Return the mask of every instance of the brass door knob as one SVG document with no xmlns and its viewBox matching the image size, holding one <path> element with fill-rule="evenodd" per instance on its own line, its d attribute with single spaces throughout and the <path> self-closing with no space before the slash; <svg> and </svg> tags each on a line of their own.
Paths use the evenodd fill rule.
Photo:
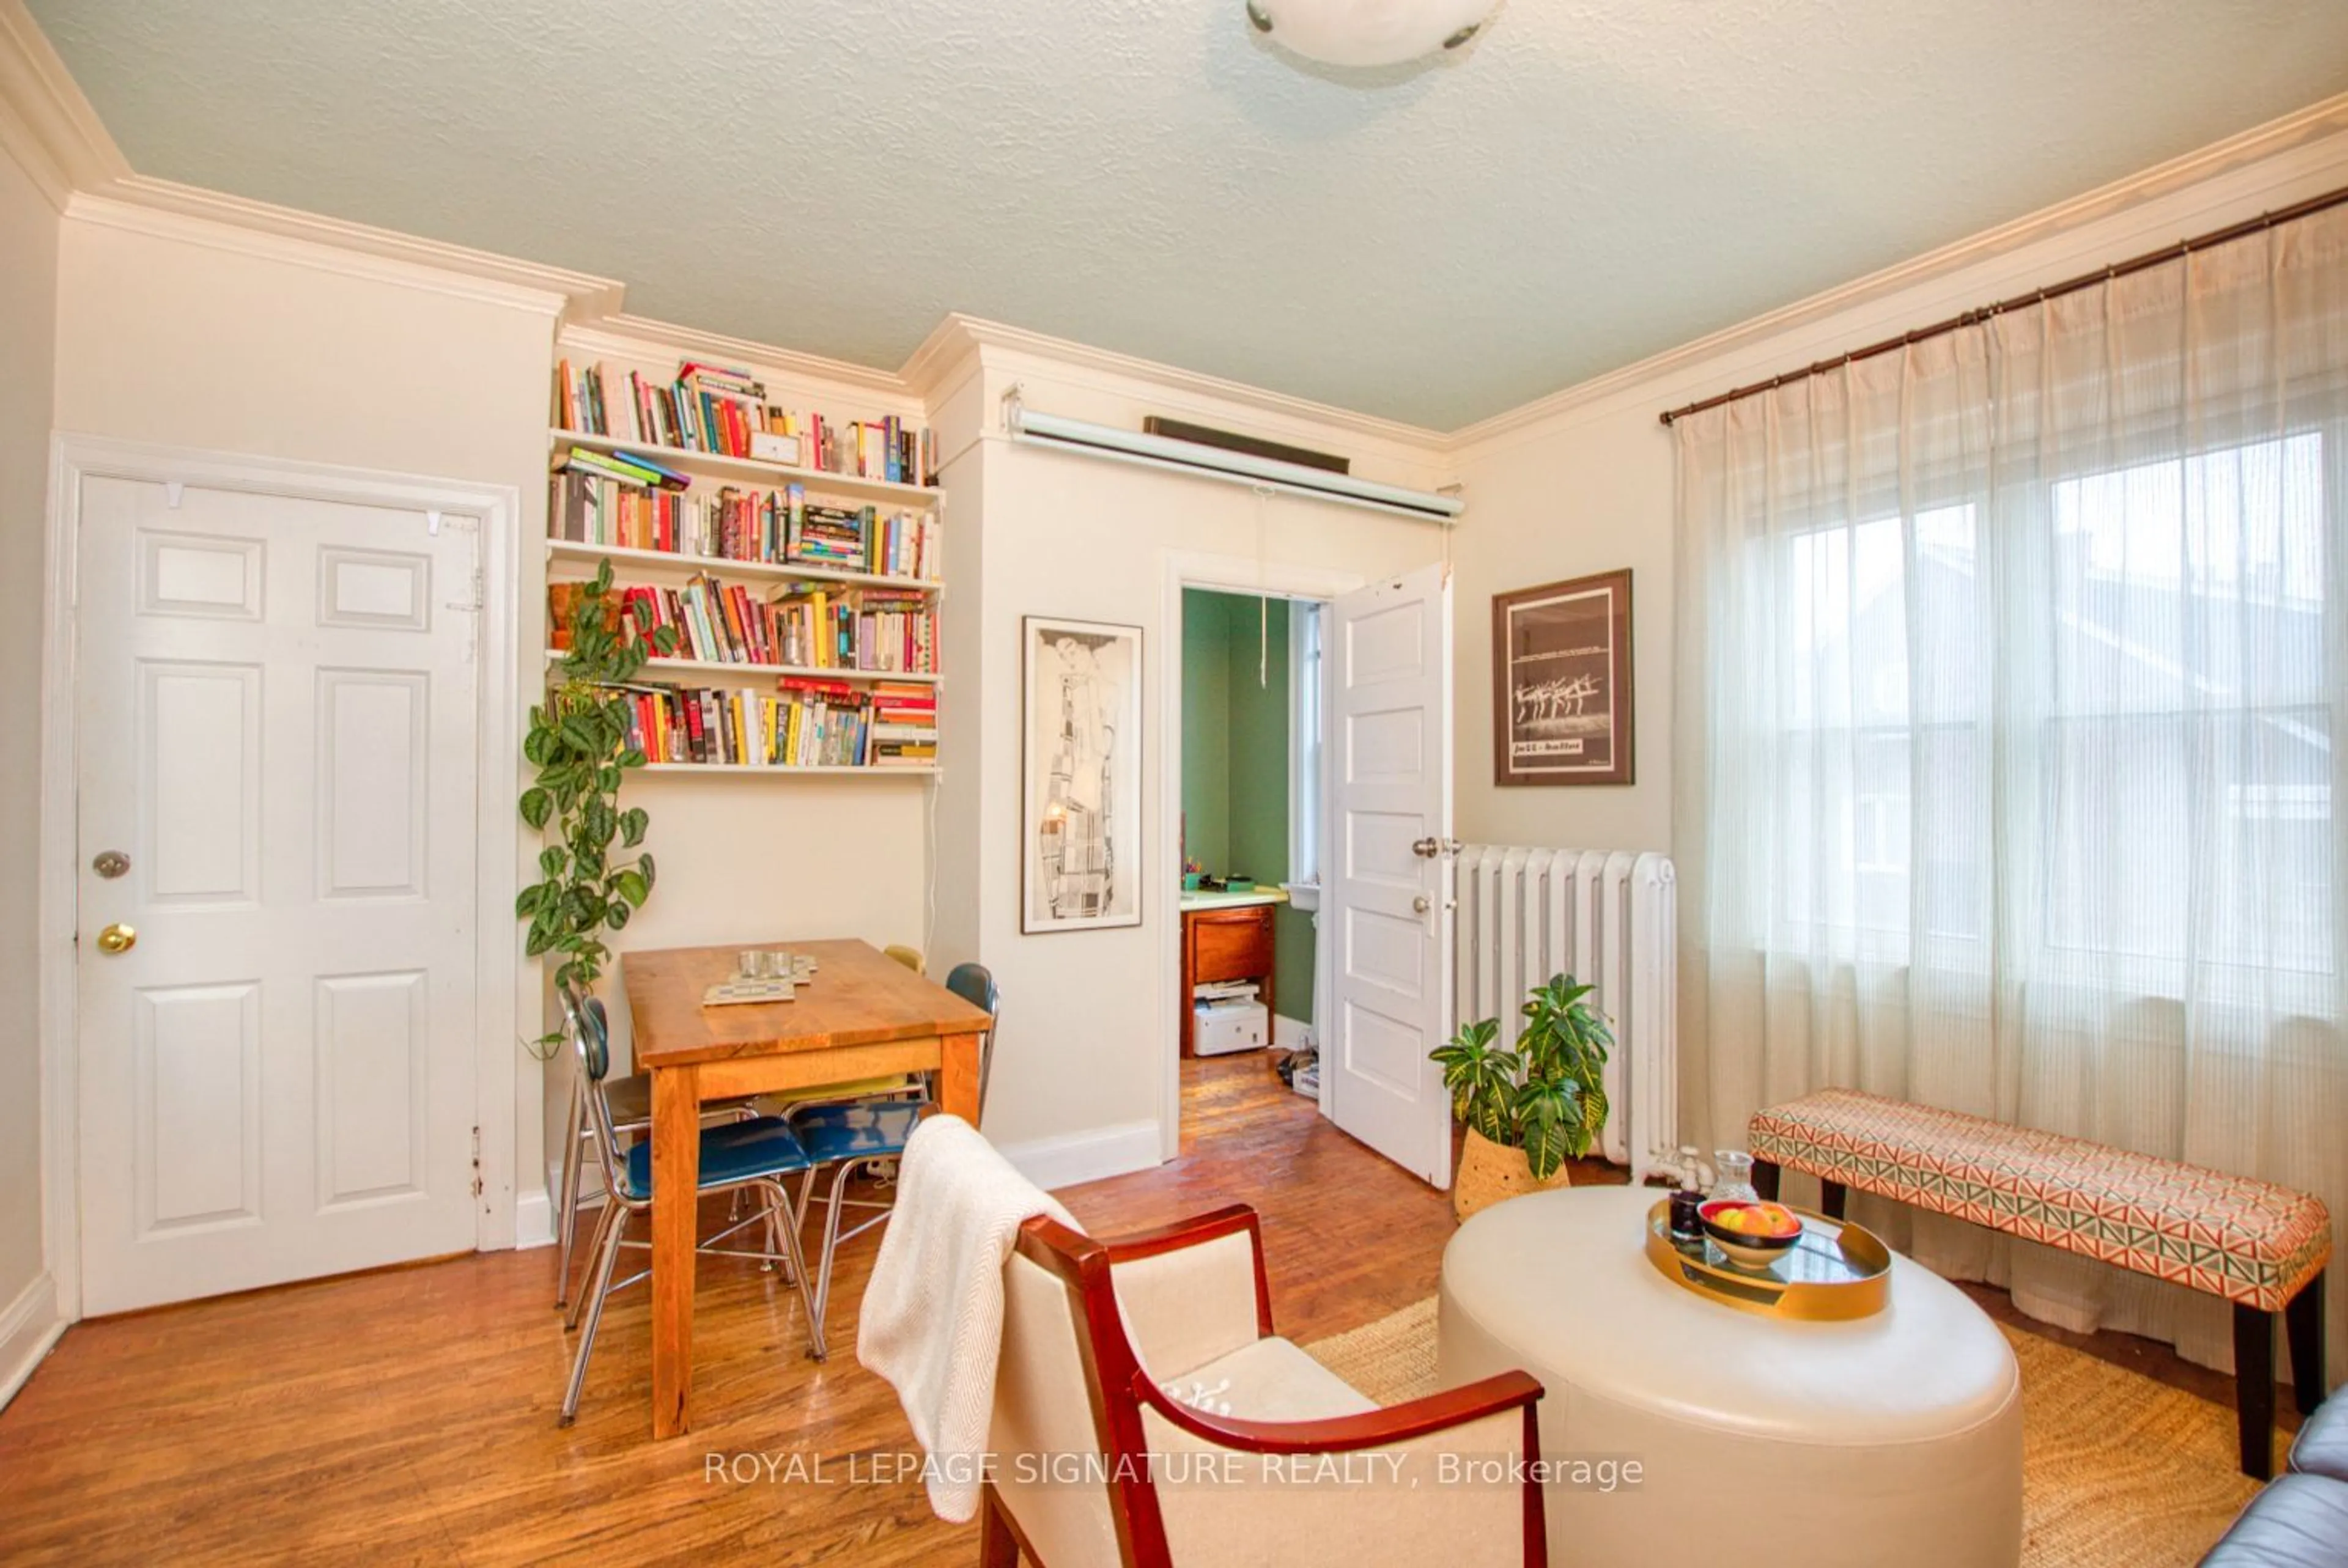
<svg viewBox="0 0 2348 1568">
<path fill-rule="evenodd" d="M 110 956 L 122 954 L 134 948 L 139 938 L 135 927 L 126 924 L 117 923 L 106 926 L 98 935 L 97 945 L 101 952 Z"/>
</svg>

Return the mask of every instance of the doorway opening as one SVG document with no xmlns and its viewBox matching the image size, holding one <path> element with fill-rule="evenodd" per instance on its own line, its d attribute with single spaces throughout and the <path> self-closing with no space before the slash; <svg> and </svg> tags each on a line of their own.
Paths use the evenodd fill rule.
<svg viewBox="0 0 2348 1568">
<path fill-rule="evenodd" d="M 1181 1063 L 1179 1122 L 1185 1143 L 1208 1135 L 1234 1107 L 1262 1105 L 1266 1090 L 1289 1093 L 1299 1115 L 1319 1111 L 1318 918 L 1323 804 L 1322 600 L 1185 587 L 1181 595 L 1179 982 L 1175 998 Z"/>
<path fill-rule="evenodd" d="M 1285 885 L 1260 906 L 1304 914 L 1311 941 L 1310 1000 L 1302 1006 L 1282 965 L 1277 912 L 1266 937 L 1196 927 L 1200 912 L 1179 907 L 1186 896 L 1233 889 L 1186 888 L 1170 874 L 1151 898 L 1163 917 L 1161 1159 L 1178 1159 L 1191 1138 L 1184 1125 L 1184 1080 L 1221 1081 L 1225 1071 L 1195 1063 L 1262 1057 L 1249 1083 L 1263 1081 L 1284 1015 L 1309 1028 L 1321 1069 L 1317 1094 L 1294 1102 L 1437 1187 L 1449 1181 L 1450 1104 L 1431 1053 L 1449 1030 L 1453 926 L 1447 845 L 1451 827 L 1451 629 L 1449 569 L 1441 560 L 1369 581 L 1334 571 L 1212 556 L 1169 556 L 1161 623 L 1171 648 L 1160 661 L 1160 713 L 1165 715 L 1155 865 L 1175 873 L 1186 856 L 1210 873 Z M 1188 763 L 1185 687 L 1211 692 L 1211 679 L 1189 683 L 1186 601 L 1192 589 L 1239 600 L 1242 630 L 1252 613 L 1255 642 L 1240 638 L 1236 683 L 1267 698 L 1277 678 L 1268 642 L 1281 610 L 1289 611 L 1290 711 L 1261 745 L 1288 750 L 1300 706 L 1319 742 L 1269 794 L 1284 815 L 1309 804 L 1280 855 L 1287 874 L 1232 862 L 1230 761 L 1225 761 L 1223 865 L 1216 866 L 1212 824 L 1191 830 L 1182 811 Z M 1200 977 L 1256 981 L 1266 1050 L 1201 1059 L 1182 1050 L 1183 1022 L 1196 1035 Z M 1232 658 L 1226 652 L 1220 736 L 1227 750 L 1255 733 L 1231 725 Z M 1314 698 L 1301 705 L 1292 696 L 1302 645 Z M 1297 636 L 1296 605 L 1315 606 L 1317 639 Z M 1298 844 L 1312 849 L 1307 866 L 1293 859 Z"/>
</svg>

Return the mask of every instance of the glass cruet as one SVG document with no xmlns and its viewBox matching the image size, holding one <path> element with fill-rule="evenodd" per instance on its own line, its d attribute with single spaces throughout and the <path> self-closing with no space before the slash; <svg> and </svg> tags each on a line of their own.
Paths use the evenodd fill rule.
<svg viewBox="0 0 2348 1568">
<path fill-rule="evenodd" d="M 1721 1149 L 1715 1152 L 1712 1163 L 1716 1176 L 1709 1195 L 1710 1200 L 1730 1199 L 1749 1202 L 1759 1202 L 1759 1195 L 1752 1181 L 1754 1160 L 1749 1153 L 1739 1150 Z"/>
</svg>

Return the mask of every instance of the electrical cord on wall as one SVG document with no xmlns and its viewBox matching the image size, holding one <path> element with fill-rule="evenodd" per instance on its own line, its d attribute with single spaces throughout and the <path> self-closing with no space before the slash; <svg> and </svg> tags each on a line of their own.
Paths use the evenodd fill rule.
<svg viewBox="0 0 2348 1568">
<path fill-rule="evenodd" d="M 1255 521 L 1255 562 L 1258 589 L 1260 620 L 1259 682 L 1260 690 L 1268 690 L 1268 612 L 1269 596 L 1263 591 L 1268 575 L 1266 553 L 1267 519 L 1268 504 L 1275 492 L 1264 486 L 1251 487 L 1256 498 Z"/>
<path fill-rule="evenodd" d="M 934 945 L 938 873 L 937 866 L 939 841 L 937 817 L 940 789 L 942 773 L 932 776 L 927 783 L 925 811 L 925 880 L 922 948 L 925 965 L 931 960 Z"/>
</svg>

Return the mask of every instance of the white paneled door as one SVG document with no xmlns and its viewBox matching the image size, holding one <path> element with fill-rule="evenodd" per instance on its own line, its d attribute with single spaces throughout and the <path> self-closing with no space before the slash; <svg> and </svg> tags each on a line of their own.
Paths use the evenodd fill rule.
<svg viewBox="0 0 2348 1568">
<path fill-rule="evenodd" d="M 474 842 L 478 695 L 473 646 L 476 535 L 414 510 L 93 477 L 82 481 L 77 578 L 78 1160 L 84 1312 L 101 1314 L 474 1247 Z"/>
<path fill-rule="evenodd" d="M 1335 993 L 1328 1009 L 1330 1115 L 1349 1134 L 1437 1185 L 1448 1184 L 1450 1111 L 1429 1052 L 1441 1043 L 1449 1009 L 1451 768 L 1450 592 L 1447 569 L 1437 564 L 1336 599 L 1323 656 L 1330 665 L 1326 766 L 1333 778 L 1333 865 L 1322 930 L 1334 946 L 1330 966 Z"/>
</svg>

